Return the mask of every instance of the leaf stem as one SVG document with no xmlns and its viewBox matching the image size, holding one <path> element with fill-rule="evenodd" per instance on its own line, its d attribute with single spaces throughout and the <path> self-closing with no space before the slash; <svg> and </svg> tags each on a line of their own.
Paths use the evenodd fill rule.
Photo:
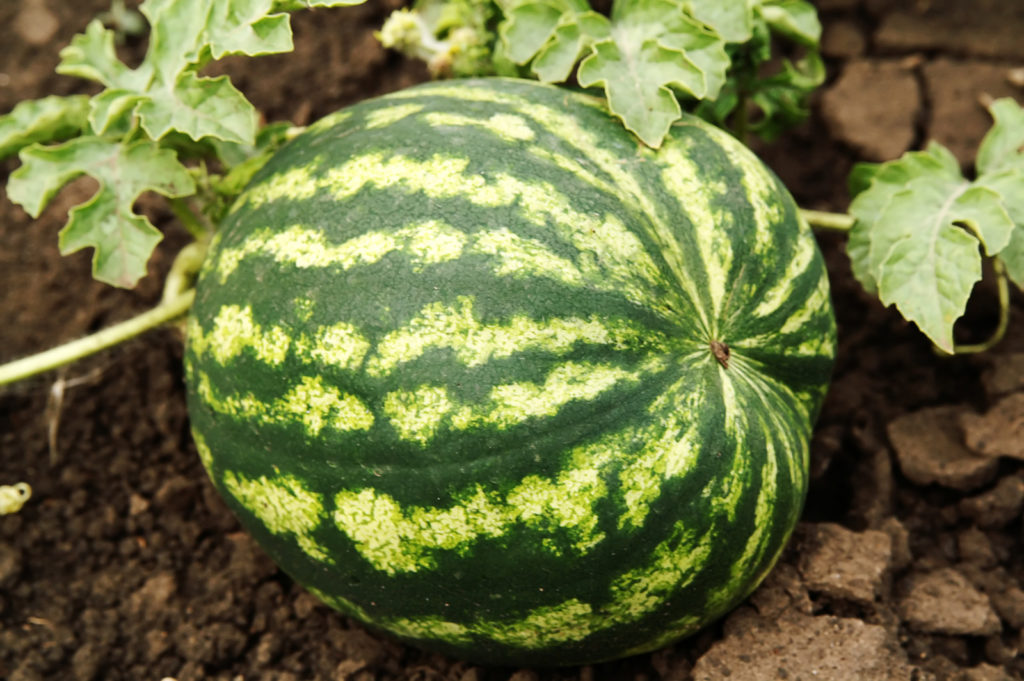
<svg viewBox="0 0 1024 681">
<path fill-rule="evenodd" d="M 163 302 L 147 312 L 93 334 L 37 354 L 14 361 L 0 366 L 0 386 L 20 380 L 66 365 L 140 335 L 145 332 L 184 314 L 192 305 L 195 295 L 195 289 L 190 289 L 167 301 Z"/>
<path fill-rule="evenodd" d="M 736 138 L 747 147 L 748 145 L 749 112 L 748 110 L 748 95 L 744 87 L 739 89 L 738 96 L 738 101 L 733 119 L 733 133 Z"/>
<path fill-rule="evenodd" d="M 183 198 L 170 198 L 168 201 L 170 208 L 174 215 L 178 218 L 189 233 L 197 240 L 205 238 L 210 230 L 203 223 L 193 210 L 187 201 Z"/>
<path fill-rule="evenodd" d="M 167 303 L 188 290 L 194 287 L 196 277 L 204 261 L 207 248 L 207 240 L 190 243 L 180 250 L 175 258 L 165 280 L 161 303 Z"/>
<path fill-rule="evenodd" d="M 1000 342 L 1004 337 L 1008 328 L 1010 304 L 1010 299 L 1008 277 L 1004 264 L 1000 258 L 994 257 L 990 259 L 996 277 L 999 305 L 999 318 L 996 328 L 990 337 L 981 343 L 960 345 L 954 345 L 953 353 L 958 355 L 967 354 L 974 354 L 986 352 Z"/>
<path fill-rule="evenodd" d="M 849 232 L 855 223 L 855 219 L 852 215 L 805 209 L 800 208 L 799 211 L 802 217 L 813 227 L 844 232 Z"/>
</svg>

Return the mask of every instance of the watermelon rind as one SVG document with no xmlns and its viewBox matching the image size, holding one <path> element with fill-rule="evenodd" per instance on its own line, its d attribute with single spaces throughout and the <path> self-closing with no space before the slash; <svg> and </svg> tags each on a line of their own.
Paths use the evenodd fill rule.
<svg viewBox="0 0 1024 681">
<path fill-rule="evenodd" d="M 831 376 L 836 340 L 827 276 L 816 242 L 778 178 L 735 138 L 693 117 L 683 116 L 657 151 L 639 144 L 595 97 L 529 81 L 496 78 L 430 83 L 354 105 L 313 124 L 272 158 L 237 200 L 210 248 L 190 318 L 185 358 L 190 418 L 198 450 L 213 482 L 250 533 L 290 576 L 337 610 L 416 645 L 478 663 L 541 666 L 590 663 L 658 649 L 709 624 L 749 595 L 776 562 L 800 514 L 807 487 L 809 438 Z"/>
</svg>

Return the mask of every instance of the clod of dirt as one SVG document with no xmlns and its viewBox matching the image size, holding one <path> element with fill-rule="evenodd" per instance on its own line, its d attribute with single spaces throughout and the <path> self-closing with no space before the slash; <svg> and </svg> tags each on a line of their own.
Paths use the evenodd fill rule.
<svg viewBox="0 0 1024 681">
<path fill-rule="evenodd" d="M 660 681 L 691 681 L 692 665 L 687 658 L 674 648 L 666 648 L 651 655 L 651 665 L 657 673 Z M 581 671 L 580 681 L 594 681 L 593 667 L 588 667 Z M 459 681 L 472 681 L 463 676 Z M 586 674 L 586 669 L 590 669 L 589 678 Z"/>
<path fill-rule="evenodd" d="M 13 582 L 17 578 L 21 571 L 22 567 L 22 558 L 21 551 L 13 545 L 6 542 L 0 542 L 0 587 L 6 586 L 9 582 Z"/>
<path fill-rule="evenodd" d="M 1000 617 L 1007 625 L 1015 629 L 1024 629 L 1024 590 L 1014 586 L 1004 591 L 996 597 L 992 598 L 992 603 Z M 1022 642 L 1024 642 L 1024 635 L 1022 635 Z"/>
<path fill-rule="evenodd" d="M 985 568 L 995 566 L 999 562 L 991 542 L 986 534 L 976 527 L 969 527 L 957 533 L 957 549 L 961 560 Z"/>
<path fill-rule="evenodd" d="M 767 618 L 776 618 L 786 611 L 791 609 L 804 614 L 812 614 L 812 605 L 807 588 L 805 587 L 797 570 L 790 563 L 781 563 L 776 566 L 757 590 L 751 595 L 750 600 L 761 616 Z"/>
<path fill-rule="evenodd" d="M 1012 681 L 1012 677 L 1007 674 L 1004 668 L 985 663 L 967 670 L 960 676 L 959 681 Z"/>
<path fill-rule="evenodd" d="M 1001 624 L 988 597 L 976 588 L 959 572 L 952 568 L 941 568 L 927 573 L 918 572 L 911 574 L 902 585 L 904 594 L 899 603 L 899 611 L 903 620 L 914 629 L 931 633 L 985 636 L 1001 632 Z"/>
<path fill-rule="evenodd" d="M 965 413 L 961 415 L 961 424 L 963 428 L 967 446 L 978 453 L 990 456 L 1006 456 L 1024 460 L 1024 392 L 1012 394 L 1003 399 L 983 415 Z"/>
<path fill-rule="evenodd" d="M 883 161 L 897 157 L 909 148 L 914 138 L 914 126 L 920 102 L 917 82 L 912 73 L 898 61 L 870 59 L 848 61 L 836 83 L 822 96 L 822 114 L 832 134 L 857 150 L 866 160 Z M 871 96 L 864 96 L 864 92 L 872 92 Z"/>
<path fill-rule="evenodd" d="M 355 675 L 359 672 L 364 670 L 365 666 L 362 660 L 344 659 L 336 667 L 334 671 L 334 678 L 338 681 L 354 681 Z"/>
<path fill-rule="evenodd" d="M 833 523 L 802 524 L 797 531 L 798 568 L 808 590 L 821 592 L 831 597 L 871 604 L 879 594 L 892 557 L 891 538 L 885 532 L 874 530 L 855 532 Z"/>
<path fill-rule="evenodd" d="M 97 647 L 89 641 L 76 650 L 72 656 L 71 661 L 72 672 L 75 681 L 92 681 L 96 678 L 103 660 L 103 651 L 97 649 Z"/>
<path fill-rule="evenodd" d="M 866 47 L 866 41 L 861 29 L 853 21 L 838 20 L 828 25 L 821 38 L 821 51 L 824 56 L 836 58 L 851 58 L 863 55 Z"/>
<path fill-rule="evenodd" d="M 154 507 L 162 512 L 173 511 L 182 511 L 195 504 L 196 488 L 196 482 L 183 476 L 174 476 L 164 481 L 154 496 L 153 501 Z"/>
<path fill-rule="evenodd" d="M 55 34 L 60 27 L 57 17 L 47 8 L 42 0 L 25 0 L 14 22 L 14 28 L 25 42 L 34 45 L 44 45 L 54 38 Z"/>
<path fill-rule="evenodd" d="M 144 638 L 145 644 L 145 654 L 148 659 L 155 660 L 165 653 L 170 647 L 172 642 L 167 632 L 160 630 L 151 630 L 146 633 Z"/>
<path fill-rule="evenodd" d="M 385 661 L 390 656 L 399 656 L 401 652 L 396 643 L 392 640 L 379 638 L 361 628 L 343 629 L 335 640 L 337 648 L 341 651 L 346 659 L 361 661 L 362 667 L 376 667 Z"/>
<path fill-rule="evenodd" d="M 129 497 L 129 516 L 136 516 L 147 511 L 149 509 L 150 505 L 149 501 L 142 495 L 132 492 Z"/>
<path fill-rule="evenodd" d="M 178 651 L 184 659 L 201 664 L 221 664 L 239 655 L 245 647 L 247 640 L 246 634 L 234 625 L 227 622 L 213 622 L 205 626 L 200 627 L 190 623 L 183 624 L 176 634 L 176 638 Z"/>
<path fill-rule="evenodd" d="M 777 620 L 740 613 L 734 616 L 752 620 L 741 627 L 732 627 L 721 641 L 715 643 L 697 662 L 693 671 L 693 681 L 735 681 L 739 679 L 813 679 L 820 681 L 910 681 L 914 672 L 895 638 L 881 626 L 868 624 L 861 620 L 827 616 L 810 616 L 790 611 Z"/>
<path fill-rule="evenodd" d="M 538 681 L 537 673 L 532 670 L 525 670 L 519 670 L 515 672 L 510 676 L 509 681 Z"/>
<path fill-rule="evenodd" d="M 960 513 L 972 519 L 979 527 L 990 528 L 1002 527 L 1018 518 L 1024 508 L 1024 480 L 1016 476 L 1007 476 L 1000 479 L 992 489 L 977 495 L 963 499 L 959 502 L 958 507 Z"/>
<path fill-rule="evenodd" d="M 922 69 L 930 108 L 927 136 L 947 146 L 962 164 L 970 163 L 974 159 L 979 141 L 992 124 L 992 118 L 982 104 L 983 99 L 1013 96 L 1017 93 L 1008 81 L 1008 73 L 1015 63 L 990 63 L 977 60 L 956 60 L 941 58 L 924 65 Z"/>
<path fill-rule="evenodd" d="M 993 58 L 1024 59 L 1024 41 L 1021 41 L 1018 27 L 1024 13 L 1024 7 L 1021 3 L 998 0 L 967 2 L 960 0 L 931 0 L 927 2 L 901 3 L 909 8 L 888 12 L 875 34 L 875 46 L 889 52 L 905 52 L 919 50 L 935 50 Z M 889 0 L 883 0 L 880 5 L 890 7 L 893 3 Z"/>
<path fill-rule="evenodd" d="M 176 582 L 173 574 L 165 572 L 151 577 L 136 591 L 129 597 L 129 609 L 136 616 L 148 619 L 165 608 L 176 590 Z"/>
<path fill-rule="evenodd" d="M 889 535 L 891 551 L 890 568 L 897 571 L 905 568 L 911 564 L 913 557 L 910 547 L 910 531 L 895 517 L 891 516 L 882 522 L 880 529 Z"/>
<path fill-rule="evenodd" d="M 988 397 L 993 398 L 1024 389 L 1024 353 L 1004 353 L 997 355 L 993 355 L 989 360 L 988 367 L 982 372 L 982 381 Z"/>
<path fill-rule="evenodd" d="M 820 11 L 845 10 L 855 9 L 861 1 L 859 0 L 819 0 L 815 3 Z"/>
<path fill-rule="evenodd" d="M 232 548 L 231 559 L 224 573 L 240 584 L 255 585 L 278 572 L 276 566 L 256 543 L 251 536 L 243 532 L 237 532 L 226 536 Z"/>
<path fill-rule="evenodd" d="M 962 444 L 958 421 L 961 411 L 959 407 L 942 406 L 924 409 L 901 416 L 889 423 L 887 431 L 903 474 L 914 483 L 921 485 L 936 483 L 954 489 L 964 491 L 975 489 L 992 480 L 997 472 L 998 460 L 976 455 Z"/>
</svg>

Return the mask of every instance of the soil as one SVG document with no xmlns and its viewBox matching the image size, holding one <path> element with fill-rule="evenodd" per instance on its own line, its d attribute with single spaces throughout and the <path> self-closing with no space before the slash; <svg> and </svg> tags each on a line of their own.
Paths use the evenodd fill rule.
<svg viewBox="0 0 1024 681">
<path fill-rule="evenodd" d="M 834 383 L 814 436 L 811 489 L 802 523 L 778 568 L 742 607 L 707 631 L 659 652 L 608 664 L 553 670 L 481 668 L 402 646 L 335 614 L 282 575 L 240 528 L 208 482 L 187 431 L 179 330 L 167 327 L 76 366 L 0 391 L 0 483 L 30 482 L 35 495 L 20 513 L 0 517 L 0 677 L 11 680 L 358 681 L 401 679 L 467 681 L 841 679 L 988 681 L 1024 678 L 1024 306 L 1017 292 L 1007 340 L 982 357 L 938 357 L 918 331 L 858 289 L 838 235 L 822 234 L 840 326 L 840 348 Z M 999 96 L 1024 97 L 1018 68 L 1024 63 L 1024 6 L 1002 0 L 820 0 L 829 77 L 807 123 L 760 152 L 806 208 L 846 209 L 845 176 L 856 161 L 886 159 L 937 138 L 967 162 L 990 121 L 980 103 Z M 35 222 L 0 196 L 0 362 L 45 348 L 129 317 L 154 305 L 170 260 L 187 239 L 158 201 L 143 203 L 166 237 L 137 290 L 121 292 L 91 281 L 88 252 L 60 258 L 55 239 L 67 209 L 92 191 L 87 181 L 72 186 Z M 425 70 L 381 49 L 371 35 L 390 8 L 386 2 L 297 15 L 295 54 L 220 65 L 269 120 L 311 121 L 355 100 L 423 80 Z M 0 112 L 27 98 L 84 90 L 80 81 L 53 75 L 58 50 L 109 4 L 104 0 L 27 0 L 0 4 Z M 995 324 L 994 288 L 986 281 L 957 331 L 962 340 L 982 339 Z M 120 49 L 137 59 L 144 46 L 131 40 Z M 9 159 L 0 169 L 5 177 L 17 164 Z"/>
</svg>

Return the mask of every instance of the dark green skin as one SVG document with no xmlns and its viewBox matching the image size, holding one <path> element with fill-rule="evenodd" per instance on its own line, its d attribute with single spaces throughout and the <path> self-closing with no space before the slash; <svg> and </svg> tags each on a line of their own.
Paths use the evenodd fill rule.
<svg viewBox="0 0 1024 681">
<path fill-rule="evenodd" d="M 771 249 L 756 253 L 758 224 L 740 170 L 705 125 L 687 117 L 672 129 L 669 145 L 684 140 L 704 182 L 725 183 L 710 205 L 733 216 L 725 232 L 733 256 L 724 276 L 728 298 L 714 316 L 711 278 L 683 198 L 673 194 L 663 181 L 667 153 L 644 148 L 592 98 L 525 81 L 495 79 L 449 83 L 457 91 L 499 92 L 506 104 L 436 94 L 432 85 L 353 106 L 346 121 L 305 133 L 286 146 L 258 173 L 250 186 L 260 188 L 295 167 L 309 167 L 316 179 L 353 158 L 376 152 L 428 162 L 437 154 L 469 160 L 465 173 L 493 183 L 503 174 L 556 188 L 580 215 L 615 216 L 636 237 L 660 275 L 657 282 L 635 280 L 643 302 L 612 285 L 569 287 L 549 276 L 495 275 L 496 257 L 475 251 L 424 268 L 407 252 L 395 251 L 364 267 L 301 268 L 262 252 L 247 255 L 222 284 L 216 273 L 223 253 L 242 246 L 261 230 L 282 231 L 298 223 L 321 231 L 328 244 L 340 244 L 371 231 L 397 230 L 417 218 L 444 221 L 469 235 L 502 227 L 584 268 L 602 253 L 584 252 L 550 224 L 540 225 L 525 218 L 523 205 L 483 206 L 459 196 L 429 196 L 400 183 L 383 188 L 370 183 L 342 200 L 327 186 L 298 199 L 278 198 L 258 206 L 244 195 L 220 231 L 198 286 L 192 322 L 208 333 L 225 305 L 251 306 L 254 319 L 264 328 L 277 325 L 294 335 L 343 321 L 353 324 L 375 349 L 388 333 L 404 326 L 432 302 L 455 306 L 459 296 L 473 296 L 473 313 L 481 323 L 498 323 L 513 317 L 622 319 L 649 330 L 648 340 L 617 347 L 580 343 L 559 354 L 535 348 L 468 367 L 450 348 L 432 348 L 383 378 L 366 372 L 373 348 L 355 369 L 312 364 L 293 354 L 273 366 L 248 349 L 225 363 L 198 352 L 191 338 L 186 355 L 191 425 L 210 451 L 209 474 L 244 525 L 285 571 L 341 609 L 416 645 L 484 664 L 545 666 L 590 663 L 645 651 L 700 629 L 743 600 L 771 568 L 799 517 L 807 485 L 808 441 L 829 379 L 835 351 L 835 327 L 819 253 L 794 271 L 796 255 L 812 238 L 784 187 L 769 173 L 779 216 L 771 223 Z M 604 491 L 591 507 L 602 539 L 584 552 L 573 548 L 575 529 L 513 521 L 500 536 L 484 536 L 453 549 L 428 550 L 433 567 L 390 573 L 377 567 L 333 520 L 337 493 L 371 488 L 408 508 L 448 509 L 478 484 L 500 505 L 529 475 L 552 481 L 570 465 L 570 452 L 631 428 L 647 436 L 621 442 L 614 458 L 597 469 Z M 427 446 L 401 437 L 384 413 L 387 393 L 441 385 L 462 404 L 486 405 L 494 387 L 512 382 L 542 384 L 555 366 L 568 362 L 607 364 L 634 373 L 658 357 L 663 365 L 637 381 L 621 381 L 591 399 L 569 400 L 552 415 L 527 418 L 503 430 L 483 424 L 459 429 L 445 419 Z M 370 429 L 321 429 L 314 437 L 296 421 L 261 422 L 225 413 L 200 394 L 200 373 L 219 395 L 251 394 L 269 404 L 311 374 L 361 400 L 376 417 Z M 310 536 L 331 558 L 320 561 L 298 546 L 295 533 L 274 531 L 223 482 L 226 471 L 250 479 L 292 476 L 323 502 L 322 520 Z M 651 445 L 651 422 L 664 416 L 678 433 L 695 433 L 694 455 L 684 474 L 662 476 L 640 526 L 625 525 L 628 467 Z M 536 104 L 575 119 L 643 190 L 654 215 L 529 151 L 536 146 L 570 159 L 610 185 L 622 184 L 561 130 L 549 129 L 523 109 Z M 513 644 L 501 627 L 574 599 L 590 608 L 577 625 L 593 632 L 579 640 L 555 631 L 538 647 Z M 671 586 L 614 592 L 612 585 L 656 562 L 655 552 L 707 537 L 707 552 Z M 531 140 L 501 140 L 484 125 L 430 125 L 430 111 L 489 121 L 494 114 L 514 115 L 528 122 Z M 682 287 L 654 223 L 670 224 L 690 284 Z M 376 128 L 366 127 L 376 112 L 407 103 L 423 106 L 416 114 Z M 457 637 L 442 628 L 412 632 L 394 622 L 431 617 L 464 627 Z M 659 603 L 639 616 L 623 616 L 622 597 L 655 596 Z M 758 315 L 771 288 L 791 279 L 792 287 L 777 309 Z M 632 275 L 617 263 L 597 263 L 597 269 L 628 283 Z M 296 295 L 316 302 L 309 318 L 296 309 Z M 757 519 L 760 490 L 772 493 Z"/>
</svg>

